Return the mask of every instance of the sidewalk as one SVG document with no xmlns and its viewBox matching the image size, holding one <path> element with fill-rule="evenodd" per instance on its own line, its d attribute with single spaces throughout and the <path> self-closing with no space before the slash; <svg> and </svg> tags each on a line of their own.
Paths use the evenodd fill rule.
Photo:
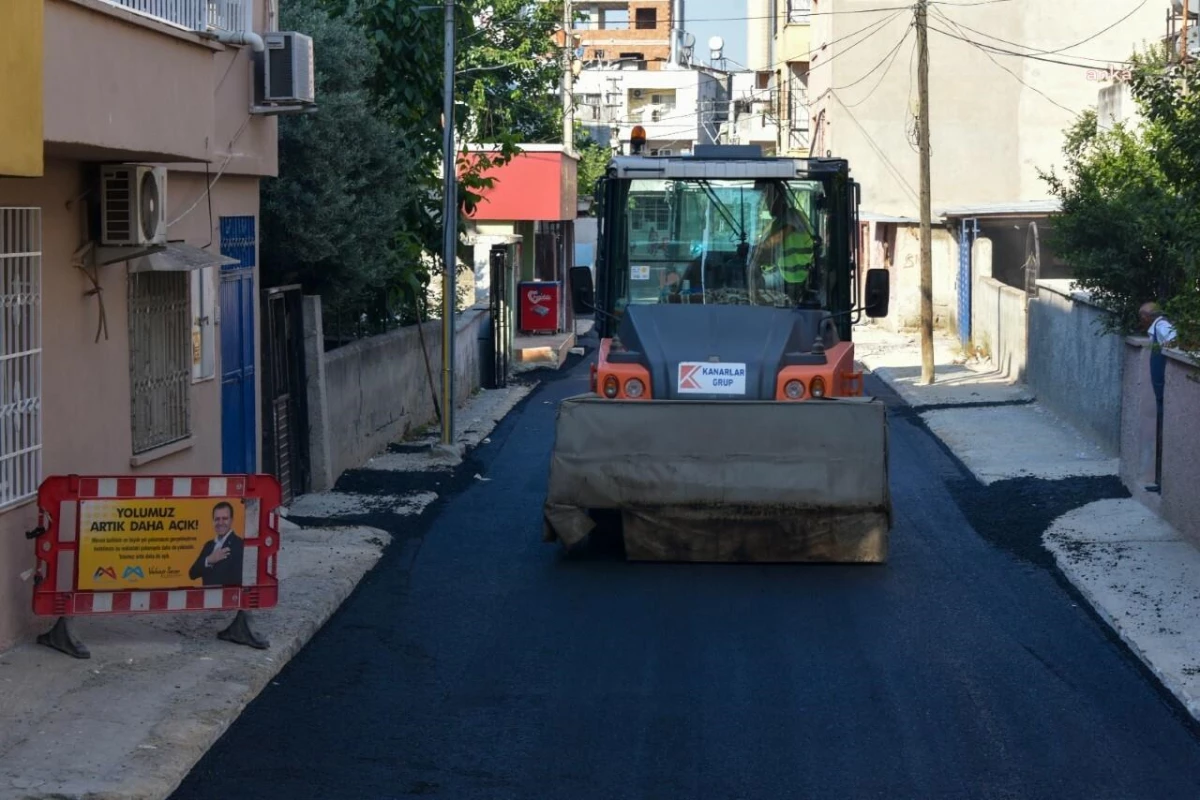
<svg viewBox="0 0 1200 800">
<path fill-rule="evenodd" d="M 301 527 L 306 518 L 346 517 L 370 503 L 374 519 L 381 513 L 408 516 L 422 513 L 438 496 L 428 491 L 398 492 L 394 497 L 335 492 L 297 497 L 282 523 L 279 563 L 281 595 L 278 607 L 252 613 L 252 627 L 271 647 L 261 651 L 220 641 L 215 634 L 232 619 L 232 612 L 73 618 L 73 633 L 91 649 L 90 660 L 78 660 L 34 643 L 0 653 L 0 800 L 91 798 L 148 800 L 167 797 L 248 704 L 327 621 L 381 557 L 392 537 L 375 527 Z M 477 445 L 534 386 L 513 384 L 507 389 L 481 392 L 456 413 L 456 441 L 465 450 Z M 451 471 L 461 460 L 452 453 L 428 451 L 439 437 L 432 433 L 426 439 L 405 443 L 374 459 L 358 472 L 378 471 L 380 480 L 405 484 L 403 472 Z"/>
<path fill-rule="evenodd" d="M 1055 519 L 1042 536 L 1042 543 L 1069 581 L 1194 717 L 1200 719 L 1200 551 L 1134 498 L 1124 497 L 1087 503 Z M 921 357 L 919 334 L 893 334 L 868 325 L 853 331 L 859 362 L 896 392 L 985 488 L 1014 478 L 1052 482 L 1064 479 L 1118 477 L 1119 460 L 1040 404 L 1024 385 L 1014 384 L 988 364 L 959 359 L 957 342 L 943 334 L 935 334 L 935 384 L 919 386 Z"/>
</svg>

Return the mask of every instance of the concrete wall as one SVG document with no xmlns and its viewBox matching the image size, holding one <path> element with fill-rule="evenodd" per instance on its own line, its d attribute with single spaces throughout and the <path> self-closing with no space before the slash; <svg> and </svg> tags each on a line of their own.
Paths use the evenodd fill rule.
<svg viewBox="0 0 1200 800">
<path fill-rule="evenodd" d="M 1122 383 L 1121 444 L 1121 478 L 1132 494 L 1159 514 L 1195 544 L 1200 545 L 1200 497 L 1195 487 L 1200 484 L 1200 464 L 1195 457 L 1200 441 L 1200 419 L 1195 412 L 1200 406 L 1200 369 L 1193 361 L 1175 351 L 1167 351 L 1166 385 L 1164 391 L 1164 410 L 1161 494 L 1148 494 L 1145 489 L 1155 478 L 1156 405 L 1149 374 L 1150 341 L 1144 337 L 1129 337 L 1123 340 L 1124 373 Z"/>
<path fill-rule="evenodd" d="M 919 225 L 899 225 L 897 231 L 891 278 L 891 305 L 888 317 L 878 322 L 886 328 L 893 331 L 918 327 L 920 322 L 920 248 Z M 935 326 L 955 330 L 957 315 L 957 297 L 955 286 L 958 258 L 958 244 L 954 236 L 942 227 L 934 226 L 932 233 L 933 298 Z"/>
<path fill-rule="evenodd" d="M 1120 467 L 1122 480 L 1131 492 L 1158 511 L 1161 498 L 1146 495 L 1143 487 L 1153 482 L 1155 473 L 1155 437 L 1156 415 L 1155 400 L 1150 382 L 1149 363 L 1148 339 L 1131 337 L 1122 340 L 1120 415 Z"/>
<path fill-rule="evenodd" d="M 1026 298 L 1024 292 L 1005 285 L 990 276 L 979 276 L 974 280 L 972 303 L 972 318 L 971 339 L 974 344 L 985 349 L 1001 373 L 1008 377 L 1019 380 L 1025 377 L 1027 344 L 1026 311 Z"/>
<path fill-rule="evenodd" d="M 1178 353 L 1168 353 L 1164 399 L 1162 475 L 1162 513 L 1165 519 L 1195 544 L 1200 545 L 1200 492 L 1196 491 L 1200 483 L 1200 463 L 1195 455 L 1200 451 L 1200 415 L 1196 414 L 1200 406 L 1200 370 L 1196 363 Z"/>
<path fill-rule="evenodd" d="M 325 408 L 314 407 L 313 400 L 321 401 L 321 388 L 310 386 L 310 435 L 314 456 L 328 446 L 329 470 L 314 469 L 314 481 L 322 471 L 334 482 L 344 470 L 358 466 L 404 436 L 436 420 L 433 393 L 441 400 L 441 322 L 436 320 L 423 324 L 424 344 L 433 381 L 432 387 L 417 325 L 355 342 L 323 354 Z M 479 336 L 489 317 L 485 309 L 475 308 L 461 314 L 456 330 L 456 403 L 461 404 L 481 385 L 482 369 Z M 311 304 L 306 304 L 306 333 L 315 326 L 311 316 Z M 323 490 L 329 486 L 313 485 L 314 490 Z M 319 374 L 310 370 L 310 381 Z"/>
<path fill-rule="evenodd" d="M 1102 333 L 1100 322 L 1104 312 L 1090 302 L 1086 294 L 1069 288 L 1069 281 L 1038 281 L 1038 296 L 1029 302 L 1029 347 L 1026 380 L 1038 400 L 1091 436 L 1114 455 L 1121 450 L 1123 373 L 1125 368 L 1124 345 L 1121 336 Z"/>
</svg>

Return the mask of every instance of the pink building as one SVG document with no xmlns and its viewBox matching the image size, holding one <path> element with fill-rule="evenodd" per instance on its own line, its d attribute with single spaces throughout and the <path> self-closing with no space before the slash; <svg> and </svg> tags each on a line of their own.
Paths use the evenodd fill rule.
<svg viewBox="0 0 1200 800">
<path fill-rule="evenodd" d="M 35 36 L 42 65 L 42 167 L 40 177 L 6 177 L 0 160 L 0 651 L 53 621 L 34 619 L 29 610 L 32 587 L 20 574 L 33 566 L 32 545 L 22 533 L 36 525 L 36 489 L 45 475 L 69 473 L 134 475 L 255 472 L 261 468 L 258 234 L 260 178 L 277 175 L 277 114 L 311 107 L 306 39 L 277 33 L 277 0 L 45 0 L 39 28 L 0 32 L 0 50 L 23 34 Z M 297 59 L 291 78 L 278 68 L 292 57 Z"/>
</svg>

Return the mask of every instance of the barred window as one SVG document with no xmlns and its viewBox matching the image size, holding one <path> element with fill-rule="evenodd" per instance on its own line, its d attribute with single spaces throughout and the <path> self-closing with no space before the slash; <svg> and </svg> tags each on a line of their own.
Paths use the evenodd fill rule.
<svg viewBox="0 0 1200 800">
<path fill-rule="evenodd" d="M 41 210 L 37 208 L 0 208 L 0 509 L 35 497 L 41 480 L 42 434 L 41 377 L 42 355 L 41 330 Z"/>
<path fill-rule="evenodd" d="M 189 275 L 185 272 L 136 272 L 129 276 L 129 313 L 131 404 L 133 454 L 139 454 L 191 436 L 190 393 L 192 370 L 191 304 Z"/>
</svg>

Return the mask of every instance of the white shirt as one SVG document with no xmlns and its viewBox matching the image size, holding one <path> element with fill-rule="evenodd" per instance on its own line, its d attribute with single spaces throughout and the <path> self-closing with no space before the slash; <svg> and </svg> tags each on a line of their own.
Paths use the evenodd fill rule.
<svg viewBox="0 0 1200 800">
<path fill-rule="evenodd" d="M 1152 322 L 1147 330 L 1147 334 L 1160 345 L 1167 346 L 1173 343 L 1176 337 L 1176 332 L 1172 324 L 1168 321 L 1166 317 L 1160 316 Z"/>
</svg>

